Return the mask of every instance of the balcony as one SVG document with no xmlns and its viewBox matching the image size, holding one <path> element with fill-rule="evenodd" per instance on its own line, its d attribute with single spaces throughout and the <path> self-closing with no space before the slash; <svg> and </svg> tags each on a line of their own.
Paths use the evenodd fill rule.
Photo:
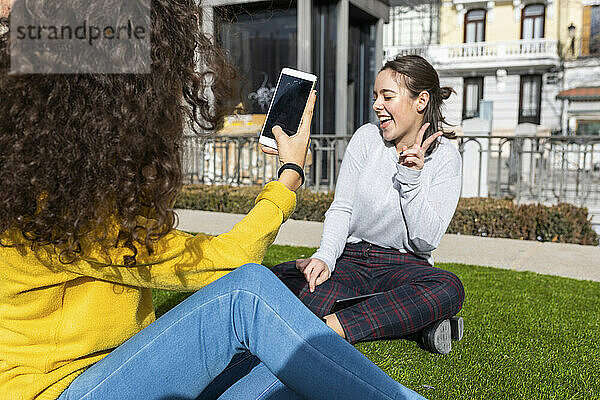
<svg viewBox="0 0 600 400">
<path fill-rule="evenodd" d="M 451 45 L 435 45 L 415 47 L 396 46 L 384 48 L 384 58 L 388 60 L 399 54 L 405 55 L 410 54 L 420 55 L 429 60 L 438 70 L 467 70 L 491 68 L 550 66 L 558 65 L 560 59 L 558 53 L 558 41 L 550 39 L 531 39 L 502 42 L 480 42 Z"/>
</svg>

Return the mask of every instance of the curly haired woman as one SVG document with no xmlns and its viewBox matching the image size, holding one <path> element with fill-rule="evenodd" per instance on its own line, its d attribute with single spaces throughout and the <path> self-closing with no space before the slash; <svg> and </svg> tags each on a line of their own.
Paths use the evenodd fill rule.
<svg viewBox="0 0 600 400">
<path fill-rule="evenodd" d="M 277 377 L 290 392 L 286 398 L 333 399 L 419 399 L 423 398 L 390 378 L 309 311 L 269 270 L 259 264 L 281 225 L 293 212 L 301 175 L 293 169 L 283 170 L 278 181 L 267 183 L 249 214 L 229 232 L 215 237 L 200 234 L 193 236 L 173 229 L 176 218 L 172 207 L 182 181 L 180 154 L 186 118 L 194 131 L 217 128 L 232 99 L 234 74 L 219 51 L 200 31 L 201 9 L 194 0 L 152 0 L 151 74 L 9 74 L 9 33 L 0 34 L 0 302 L 0 398 L 5 399 L 141 399 L 276 398 L 278 393 L 260 392 L 242 380 L 232 383 L 227 375 L 239 376 L 240 369 L 261 369 Z M 84 20 L 137 2 L 106 1 L 70 2 L 16 0 L 10 13 L 30 13 L 68 10 Z M 315 94 L 312 93 L 299 133 L 291 138 L 275 127 L 281 160 L 304 166 Z M 155 321 L 151 288 L 198 292 Z M 35 61 L 51 61 L 53 54 L 34 54 Z M 73 63 L 90 61 L 73 55 Z M 206 68 L 198 73 L 196 60 Z"/>
</svg>

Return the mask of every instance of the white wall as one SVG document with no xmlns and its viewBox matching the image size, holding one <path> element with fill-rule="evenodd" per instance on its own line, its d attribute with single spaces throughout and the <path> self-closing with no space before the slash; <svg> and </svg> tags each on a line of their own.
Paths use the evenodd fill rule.
<svg viewBox="0 0 600 400">
<path fill-rule="evenodd" d="M 462 111 L 463 87 L 463 78 L 459 77 L 440 77 L 440 87 L 448 86 L 453 88 L 456 92 L 456 94 L 452 94 L 449 99 L 444 101 L 445 107 L 443 111 L 443 114 L 449 123 L 460 126 L 461 125 Z"/>
<path fill-rule="evenodd" d="M 496 76 L 485 76 L 484 81 L 483 98 L 493 102 L 493 113 L 492 130 L 514 130 L 518 122 L 519 94 L 519 82 L 520 77 L 517 75 L 507 75 L 498 79 Z"/>
<path fill-rule="evenodd" d="M 484 76 L 483 100 L 493 101 L 493 114 L 492 129 L 498 134 L 512 134 L 518 124 L 520 81 L 520 75 L 509 75 L 502 77 L 497 77 L 493 75 Z M 560 84 L 547 85 L 544 74 L 542 79 L 541 124 L 540 129 L 556 129 L 560 128 L 561 112 L 561 102 L 555 98 L 560 90 Z M 458 95 L 453 95 L 446 102 L 446 116 L 448 121 L 460 125 L 462 114 L 463 88 L 463 77 L 444 77 L 440 79 L 441 86 L 452 86 L 456 91 Z"/>
<path fill-rule="evenodd" d="M 559 79 L 556 84 L 546 84 L 547 73 L 542 76 L 542 92 L 541 115 L 541 120 L 540 122 L 542 127 L 552 130 L 561 128 L 561 109 L 562 101 L 555 98 L 561 90 L 561 84 Z"/>
<path fill-rule="evenodd" d="M 570 89 L 578 87 L 600 86 L 600 57 L 593 57 L 585 59 L 582 59 L 565 63 L 564 78 L 564 89 Z"/>
</svg>

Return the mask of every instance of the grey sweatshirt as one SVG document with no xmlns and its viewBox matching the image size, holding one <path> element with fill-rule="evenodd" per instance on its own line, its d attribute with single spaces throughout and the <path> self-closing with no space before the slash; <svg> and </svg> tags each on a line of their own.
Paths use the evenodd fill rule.
<svg viewBox="0 0 600 400">
<path fill-rule="evenodd" d="M 426 260 L 433 266 L 431 251 L 437 247 L 451 220 L 459 199 L 461 184 L 461 159 L 458 150 L 448 139 L 440 137 L 438 146 L 425 160 L 423 170 L 415 170 L 399 164 L 397 151 L 393 144 L 384 140 L 377 125 L 367 123 L 357 130 L 348 144 L 341 166 L 336 186 L 334 200 L 326 213 L 320 247 L 312 256 L 325 262 L 332 273 L 337 259 L 342 254 L 345 244 L 365 241 L 382 247 L 396 249 L 402 252 L 409 252 Z"/>
</svg>

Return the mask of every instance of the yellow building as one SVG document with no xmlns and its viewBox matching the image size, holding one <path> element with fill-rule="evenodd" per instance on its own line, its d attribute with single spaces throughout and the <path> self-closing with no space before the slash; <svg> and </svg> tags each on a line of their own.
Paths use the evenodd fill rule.
<svg viewBox="0 0 600 400">
<path fill-rule="evenodd" d="M 442 84 L 452 86 L 458 93 L 447 101 L 447 113 L 450 121 L 461 125 L 463 120 L 475 117 L 483 117 L 491 119 L 491 133 L 512 135 L 516 130 L 523 134 L 544 134 L 573 127 L 563 103 L 565 89 L 582 86 L 600 86 L 600 34 L 600 0 L 507 0 L 489 1 L 467 0 L 429 0 L 429 7 L 438 9 L 438 26 L 430 31 L 437 33 L 437 41 L 415 46 L 393 45 L 385 47 L 385 58 L 390 58 L 396 54 L 418 53 L 429 59 L 439 72 Z M 575 78 L 583 73 L 586 82 L 573 83 Z M 390 28 L 383 36 L 390 38 Z M 392 8 L 391 24 L 394 23 Z M 578 70 L 567 70 L 577 66 Z"/>
<path fill-rule="evenodd" d="M 569 29 L 570 24 L 582 23 L 583 6 L 581 0 L 552 0 L 540 1 L 516 0 L 494 1 L 444 0 L 441 7 L 440 20 L 441 31 L 440 44 L 448 45 L 479 41 L 490 43 L 504 42 L 508 44 L 515 41 L 531 39 L 545 39 L 549 41 L 558 41 L 560 55 L 568 56 L 570 42 Z M 575 46 L 576 56 L 579 52 L 579 48 Z"/>
</svg>

